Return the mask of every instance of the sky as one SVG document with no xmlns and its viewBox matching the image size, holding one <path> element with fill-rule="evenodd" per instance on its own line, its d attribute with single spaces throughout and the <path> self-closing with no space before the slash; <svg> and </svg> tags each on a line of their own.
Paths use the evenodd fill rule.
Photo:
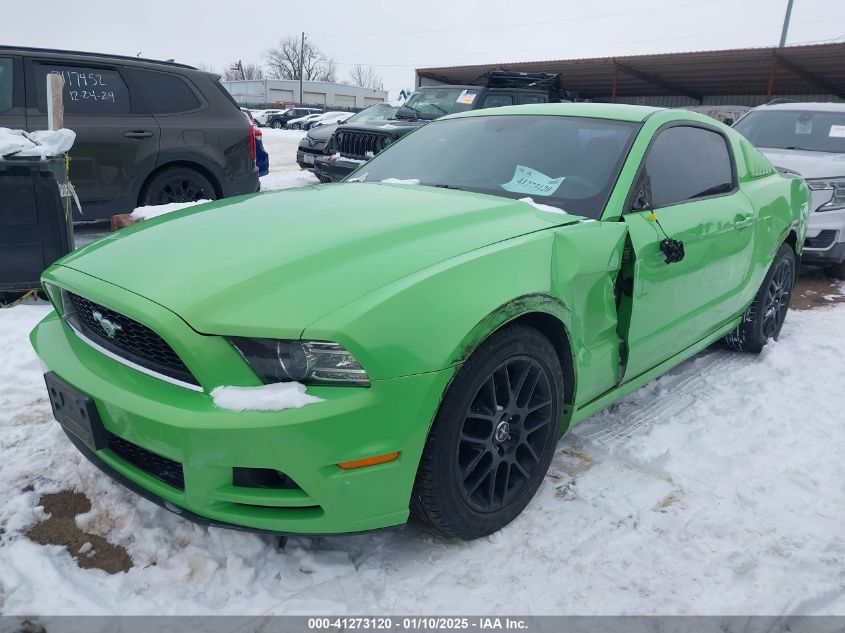
<svg viewBox="0 0 845 633">
<path fill-rule="evenodd" d="M 395 0 L 391 2 L 326 0 L 293 3 L 273 0 L 258 2 L 151 0 L 130 3 L 119 0 L 88 0 L 78 3 L 54 0 L 38 0 L 39 15 L 57 17 L 55 21 L 39 20 L 36 28 L 31 3 L 0 0 L 0 43 L 134 55 L 209 66 L 219 72 L 235 61 L 263 63 L 263 52 L 286 36 L 305 35 L 337 64 L 338 80 L 346 79 L 354 64 L 372 65 L 393 97 L 402 89 L 414 88 L 414 69 L 420 67 L 591 57 L 778 45 L 787 0 L 608 0 L 597 2 L 566 0 Z M 845 3 L 841 0 L 795 0 L 787 44 L 845 41 Z"/>
</svg>

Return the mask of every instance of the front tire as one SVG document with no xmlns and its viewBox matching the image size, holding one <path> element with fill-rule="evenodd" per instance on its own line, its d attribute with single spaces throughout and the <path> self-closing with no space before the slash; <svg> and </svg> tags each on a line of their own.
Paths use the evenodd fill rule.
<svg viewBox="0 0 845 633">
<path fill-rule="evenodd" d="M 536 493 L 548 469 L 560 434 L 564 397 L 564 378 L 555 348 L 538 330 L 521 324 L 504 327 L 487 339 L 462 367 L 450 386 L 435 418 L 420 462 L 411 500 L 411 513 L 443 534 L 469 540 L 487 535 L 500 529 L 519 515 Z"/>
<path fill-rule="evenodd" d="M 299 123 L 294 123 L 296 124 L 291 125 L 291 129 L 295 130 L 299 130 L 301 126 Z"/>
<path fill-rule="evenodd" d="M 275 129 L 282 129 L 283 125 L 282 121 L 274 120 L 272 123 L 272 128 Z"/>
<path fill-rule="evenodd" d="M 779 247 L 772 264 L 755 298 L 743 315 L 741 324 L 724 338 L 730 349 L 758 354 L 770 339 L 777 340 L 786 317 L 796 274 L 795 257 L 793 250 L 788 244 L 783 244 Z"/>
</svg>

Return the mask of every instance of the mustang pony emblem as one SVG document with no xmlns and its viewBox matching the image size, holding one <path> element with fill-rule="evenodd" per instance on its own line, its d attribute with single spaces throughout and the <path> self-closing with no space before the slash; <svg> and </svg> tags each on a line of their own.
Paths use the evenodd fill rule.
<svg viewBox="0 0 845 633">
<path fill-rule="evenodd" d="M 94 311 L 92 314 L 93 319 L 99 324 L 109 338 L 113 339 L 118 331 L 122 330 L 121 326 L 110 321 L 102 316 L 102 314 L 98 311 Z"/>
</svg>

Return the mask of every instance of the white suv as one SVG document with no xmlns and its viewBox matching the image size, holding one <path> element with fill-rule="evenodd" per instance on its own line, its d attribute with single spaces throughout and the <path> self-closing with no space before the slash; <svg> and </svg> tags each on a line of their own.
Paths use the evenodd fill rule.
<svg viewBox="0 0 845 633">
<path fill-rule="evenodd" d="M 796 103 L 766 105 L 755 108 L 737 121 L 734 127 L 763 152 L 776 167 L 795 172 L 804 177 L 812 192 L 812 208 L 802 258 L 803 263 L 825 266 L 828 273 L 845 279 L 845 103 Z"/>
</svg>

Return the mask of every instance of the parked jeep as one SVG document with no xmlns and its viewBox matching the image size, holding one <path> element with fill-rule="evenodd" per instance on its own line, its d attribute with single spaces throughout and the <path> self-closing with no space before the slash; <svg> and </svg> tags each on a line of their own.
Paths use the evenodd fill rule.
<svg viewBox="0 0 845 633">
<path fill-rule="evenodd" d="M 329 139 L 339 126 L 358 125 L 374 125 L 385 124 L 388 120 L 393 118 L 398 108 L 387 103 L 373 105 L 353 115 L 341 123 L 330 123 L 311 128 L 299 144 L 297 152 L 297 163 L 304 169 L 313 170 L 316 158 L 325 154 L 326 149 Z"/>
<path fill-rule="evenodd" d="M 775 166 L 803 176 L 811 190 L 811 211 L 801 263 L 823 266 L 828 274 L 845 279 L 845 103 L 778 103 L 754 108 L 733 126 L 763 152 Z"/>
<path fill-rule="evenodd" d="M 51 73 L 63 76 L 64 126 L 76 132 L 76 141 L 70 152 L 70 178 L 80 198 L 83 216 L 75 212 L 75 221 L 101 221 L 139 206 L 219 198 L 255 192 L 260 188 L 255 158 L 254 129 L 215 75 L 182 64 L 103 54 L 0 46 L 0 127 L 33 131 L 47 128 L 46 76 Z"/>
<path fill-rule="evenodd" d="M 323 181 L 339 181 L 369 159 L 406 134 L 442 116 L 472 110 L 512 105 L 568 101 L 574 100 L 575 94 L 564 89 L 557 74 L 490 71 L 485 75 L 486 85 L 449 85 L 427 86 L 418 88 L 398 110 L 395 119 L 384 124 L 370 125 L 348 124 L 337 129 L 332 138 L 323 157 L 317 157 L 315 161 L 315 174 Z"/>
</svg>

